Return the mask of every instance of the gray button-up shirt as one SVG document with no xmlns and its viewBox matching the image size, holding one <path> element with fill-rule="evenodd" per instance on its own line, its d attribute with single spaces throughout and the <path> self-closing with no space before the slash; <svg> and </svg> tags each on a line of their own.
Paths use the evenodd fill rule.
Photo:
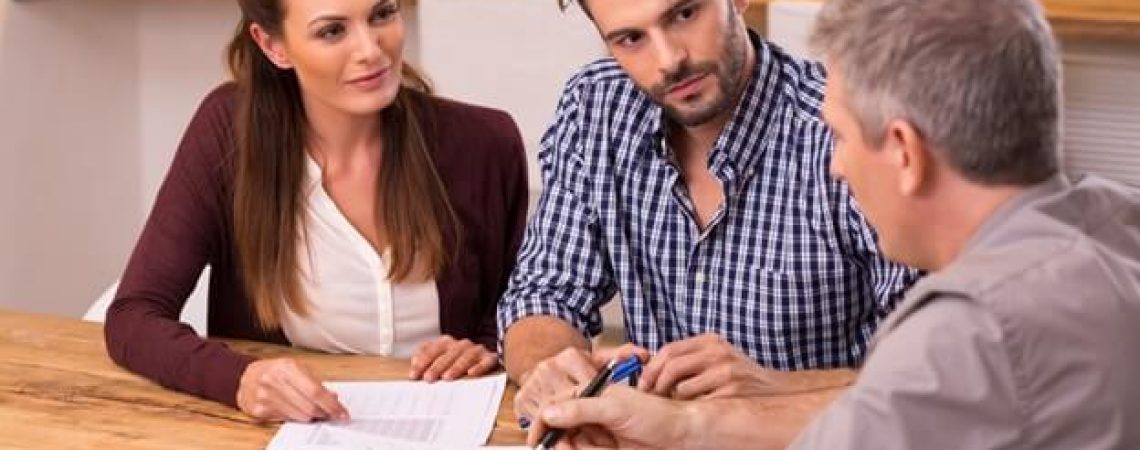
<svg viewBox="0 0 1140 450">
<path fill-rule="evenodd" d="M 976 233 L 961 256 L 949 267 L 920 281 L 882 326 L 856 384 L 801 434 L 792 449 L 1058 449 L 1140 449 L 1140 278 L 1140 192 L 1092 176 L 1072 187 L 1061 177 L 1036 186 L 1002 206 Z"/>
</svg>

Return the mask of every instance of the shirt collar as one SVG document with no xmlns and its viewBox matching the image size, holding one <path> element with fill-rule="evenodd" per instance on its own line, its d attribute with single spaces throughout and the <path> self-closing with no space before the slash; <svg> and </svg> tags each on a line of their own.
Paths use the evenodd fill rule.
<svg viewBox="0 0 1140 450">
<path fill-rule="evenodd" d="M 1062 174 L 1057 174 L 1049 179 L 1028 188 L 1008 200 L 996 209 L 982 224 L 967 242 L 962 253 L 966 254 L 976 250 L 988 247 L 987 241 L 999 234 L 1004 225 L 1020 211 L 1037 200 L 1057 194 L 1070 188 L 1071 184 L 1067 177 Z"/>
<path fill-rule="evenodd" d="M 770 120 L 777 108 L 779 75 L 772 48 L 757 34 L 748 29 L 747 35 L 755 53 L 755 61 L 749 81 L 737 103 L 732 117 L 718 136 L 710 156 L 710 168 L 721 178 L 732 178 L 736 171 L 747 166 L 761 153 L 769 140 Z M 650 128 L 652 135 L 651 142 L 658 157 L 672 161 L 673 152 L 667 144 L 669 128 L 679 126 L 667 117 L 661 107 L 655 104 L 650 116 L 654 124 Z"/>
<path fill-rule="evenodd" d="M 304 152 L 305 168 L 305 178 L 303 183 L 305 195 L 309 195 L 314 190 L 320 188 L 323 175 L 322 170 L 318 163 L 317 163 L 307 151 Z"/>
</svg>

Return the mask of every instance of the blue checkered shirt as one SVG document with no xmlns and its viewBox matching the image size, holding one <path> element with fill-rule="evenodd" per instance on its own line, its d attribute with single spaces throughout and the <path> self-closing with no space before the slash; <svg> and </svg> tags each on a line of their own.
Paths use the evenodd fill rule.
<svg viewBox="0 0 1140 450">
<path fill-rule="evenodd" d="M 592 337 L 601 331 L 599 307 L 620 292 L 628 340 L 653 351 L 670 342 L 709 332 L 718 333 L 762 365 L 785 370 L 858 366 L 877 324 L 886 316 L 917 275 L 914 271 L 884 260 L 878 252 L 875 237 L 844 186 L 828 177 L 833 138 L 820 117 L 825 75 L 820 65 L 799 60 L 752 36 L 757 55 L 753 76 L 733 117 L 714 144 L 709 161 L 710 172 L 722 182 L 726 201 L 705 232 L 699 228 L 680 173 L 663 141 L 665 133 L 662 109 L 642 93 L 611 58 L 587 65 L 567 82 L 553 123 L 543 137 L 539 156 L 543 177 L 543 190 L 536 213 L 529 223 L 515 270 L 497 311 L 500 334 L 524 316 L 554 315 Z"/>
</svg>

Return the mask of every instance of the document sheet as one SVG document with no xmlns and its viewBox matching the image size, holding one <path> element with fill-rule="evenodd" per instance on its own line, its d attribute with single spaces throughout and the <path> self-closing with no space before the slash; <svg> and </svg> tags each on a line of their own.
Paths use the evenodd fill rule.
<svg viewBox="0 0 1140 450">
<path fill-rule="evenodd" d="M 414 450 L 477 449 L 487 440 L 493 427 L 505 387 L 506 374 L 480 378 L 430 383 L 406 381 L 331 382 L 324 384 L 337 393 L 352 419 L 345 422 L 324 422 L 309 424 L 285 423 L 268 445 L 267 450 L 357 449 L 366 450 Z"/>
</svg>

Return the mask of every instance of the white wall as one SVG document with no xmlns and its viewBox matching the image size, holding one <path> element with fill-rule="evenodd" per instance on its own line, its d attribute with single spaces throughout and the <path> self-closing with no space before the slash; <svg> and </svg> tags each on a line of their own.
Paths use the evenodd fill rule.
<svg viewBox="0 0 1140 450">
<path fill-rule="evenodd" d="M 239 15 L 233 0 L 148 0 L 22 1 L 0 0 L 0 150 L 5 160 L 0 166 L 0 307 L 78 316 L 119 276 L 188 121 L 204 94 L 226 77 L 222 52 Z M 540 184 L 532 155 L 554 109 L 563 82 L 578 67 L 602 54 L 600 42 L 591 24 L 575 8 L 562 14 L 552 2 L 532 0 L 420 0 L 418 10 L 406 10 L 409 32 L 406 57 L 424 67 L 443 95 L 510 111 L 519 124 L 532 157 L 532 187 Z"/>
<path fill-rule="evenodd" d="M 520 127 L 525 143 L 531 154 L 531 186 L 536 189 L 540 182 L 534 156 L 541 135 L 552 117 L 563 84 L 576 69 L 602 55 L 604 50 L 595 28 L 578 8 L 573 7 L 562 13 L 553 0 L 505 0 L 483 1 L 459 0 L 421 0 L 419 14 L 419 49 L 423 67 L 441 94 L 469 102 L 499 108 L 510 112 Z"/>
<path fill-rule="evenodd" d="M 0 268 L 0 307 L 77 316 L 119 276 L 186 125 L 204 94 L 224 79 L 223 48 L 239 16 L 233 0 L 148 0 L 142 1 L 88 0 L 81 2 L 44 1 L 0 3 L 0 147 L 6 164 L 0 165 Z"/>
<path fill-rule="evenodd" d="M 0 188 L 0 307 L 75 315 L 118 273 L 131 245 L 139 211 L 137 198 L 139 109 L 137 103 L 137 15 L 132 4 L 118 0 L 87 0 L 79 2 L 63 1 L 3 2 L 0 26 Z"/>
<path fill-rule="evenodd" d="M 166 173 L 182 134 L 202 98 L 214 87 L 229 77 L 224 64 L 224 50 L 240 16 L 240 12 L 234 0 L 136 0 L 139 10 L 139 89 L 137 95 L 141 116 L 140 148 L 141 152 L 141 189 L 139 200 L 142 211 L 149 211 L 162 180 Z"/>
</svg>

